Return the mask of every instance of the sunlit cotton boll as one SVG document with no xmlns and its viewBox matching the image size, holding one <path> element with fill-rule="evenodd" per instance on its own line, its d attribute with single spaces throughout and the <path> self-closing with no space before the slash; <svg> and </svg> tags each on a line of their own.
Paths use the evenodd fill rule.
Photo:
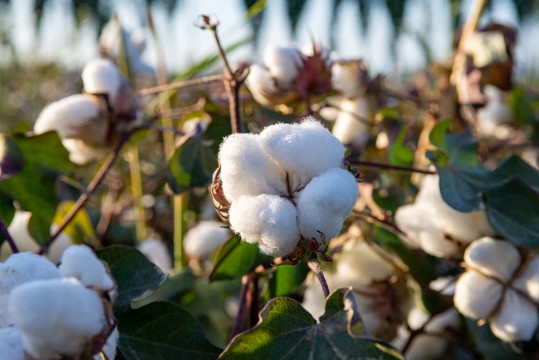
<svg viewBox="0 0 539 360">
<path fill-rule="evenodd" d="M 13 327 L 8 327 L 4 328 L 0 328 L 0 352 L 2 360 L 24 360 L 25 358 L 24 349 L 21 335 L 19 330 Z"/>
<path fill-rule="evenodd" d="M 512 244 L 507 241 L 497 240 L 490 237 L 484 237 L 471 243 L 465 252 L 464 259 L 467 265 L 480 272 L 485 275 L 496 278 L 505 283 L 510 281 L 521 262 L 521 258 L 519 252 Z"/>
<path fill-rule="evenodd" d="M 10 295 L 8 307 L 15 326 L 21 331 L 24 346 L 28 353 L 41 360 L 58 359 L 63 356 L 70 357 L 80 355 L 90 347 L 93 337 L 102 332 L 106 325 L 106 321 L 102 301 L 96 292 L 86 288 L 74 279 L 51 280 L 35 281 L 21 285 L 14 289 Z"/>
<path fill-rule="evenodd" d="M 118 92 L 122 82 L 122 78 L 116 66 L 108 60 L 104 59 L 94 59 L 86 64 L 82 72 L 82 79 L 85 92 L 92 94 L 107 94 L 109 101 L 113 106 L 116 103 Z"/>
<path fill-rule="evenodd" d="M 493 316 L 490 321 L 490 327 L 495 336 L 506 342 L 523 341 L 530 341 L 537 328 L 539 321 L 537 308 L 537 304 L 533 303 L 509 287 L 505 292 L 500 308 Z"/>
<path fill-rule="evenodd" d="M 187 232 L 184 238 L 184 245 L 186 253 L 191 257 L 201 260 L 208 259 L 230 236 L 230 231 L 224 227 L 223 223 L 216 221 L 200 221 L 198 224 Z"/>
<path fill-rule="evenodd" d="M 264 63 L 267 67 L 272 76 L 280 87 L 286 88 L 291 86 L 293 81 L 296 77 L 302 64 L 302 54 L 300 50 L 293 46 L 282 46 L 270 45 L 265 48 L 263 56 Z"/>
<path fill-rule="evenodd" d="M 539 303 L 539 256 L 534 255 L 533 259 L 528 263 L 524 269 L 516 279 L 514 279 L 513 284 L 514 288 L 522 291 L 527 294 L 537 303 Z"/>
<path fill-rule="evenodd" d="M 230 221 L 231 229 L 242 235 L 242 239 L 250 243 L 257 243 L 262 252 L 275 257 L 284 256 L 292 252 L 297 245 L 300 238 L 296 220 L 297 216 L 297 211 L 290 201 L 279 196 L 262 194 L 257 196 L 244 196 L 231 204 L 230 213 Z"/>
<path fill-rule="evenodd" d="M 152 262 L 156 265 L 165 273 L 167 273 L 172 270 L 172 265 L 171 256 L 166 244 L 162 241 L 155 239 L 147 239 L 138 246 L 138 250 L 142 253 Z"/>
</svg>

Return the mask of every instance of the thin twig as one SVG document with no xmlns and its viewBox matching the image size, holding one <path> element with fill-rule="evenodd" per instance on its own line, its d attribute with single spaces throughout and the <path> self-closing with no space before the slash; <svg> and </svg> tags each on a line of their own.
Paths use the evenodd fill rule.
<svg viewBox="0 0 539 360">
<path fill-rule="evenodd" d="M 324 297 L 326 300 L 329 295 L 330 294 L 328 285 L 321 268 L 316 259 L 312 258 L 309 258 L 308 263 L 309 268 L 313 271 L 317 277 L 321 285 L 324 295 Z"/>
<path fill-rule="evenodd" d="M 9 232 L 7 227 L 5 223 L 3 221 L 1 217 L 0 218 L 0 230 L 6 239 L 12 251 L 12 253 L 18 253 L 19 251 L 18 247 L 17 247 L 13 238 Z"/>
<path fill-rule="evenodd" d="M 138 93 L 143 96 L 166 91 L 171 90 L 175 90 L 187 87 L 206 84 L 213 82 L 223 81 L 223 75 L 213 75 L 179 82 L 161 85 L 149 88 L 141 89 Z"/>
<path fill-rule="evenodd" d="M 259 308 L 259 304 L 258 293 L 259 292 L 258 285 L 259 276 L 255 273 L 251 273 L 247 276 L 249 281 L 246 296 L 246 301 L 247 307 L 249 311 L 249 328 L 254 327 L 258 321 Z"/>
<path fill-rule="evenodd" d="M 435 171 L 420 169 L 416 168 L 399 166 L 387 164 L 359 160 L 351 158 L 345 158 L 351 164 L 369 167 L 381 168 L 383 169 L 399 171 L 427 174 L 434 175 L 438 173 Z"/>
<path fill-rule="evenodd" d="M 233 338 L 240 332 L 243 321 L 243 315 L 245 311 L 246 301 L 247 290 L 249 286 L 249 275 L 247 274 L 242 276 L 242 285 L 240 294 L 238 311 L 235 319 L 234 324 L 230 338 L 231 339 Z"/>
</svg>

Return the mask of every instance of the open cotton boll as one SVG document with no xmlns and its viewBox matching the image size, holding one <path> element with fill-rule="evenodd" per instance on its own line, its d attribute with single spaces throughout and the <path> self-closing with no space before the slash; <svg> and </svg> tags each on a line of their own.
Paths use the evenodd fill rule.
<svg viewBox="0 0 539 360">
<path fill-rule="evenodd" d="M 297 215 L 297 211 L 290 201 L 279 196 L 262 194 L 258 196 L 246 196 L 242 197 L 231 205 L 229 219 L 232 230 L 240 234 L 243 240 L 252 243 L 259 243 L 259 247 L 262 252 L 275 257 L 284 256 L 292 252 L 295 248 L 300 238 L 296 220 Z"/>
<path fill-rule="evenodd" d="M 299 72 L 299 68 L 303 62 L 300 50 L 292 46 L 287 47 L 283 46 L 268 45 L 265 49 L 263 55 L 263 61 L 281 88 L 289 88 Z"/>
<path fill-rule="evenodd" d="M 79 280 L 84 286 L 97 288 L 106 290 L 114 288 L 115 284 L 109 273 L 103 264 L 101 260 L 98 259 L 93 251 L 87 245 L 72 245 L 64 251 L 59 268 L 59 270 L 64 277 L 73 277 Z"/>
<path fill-rule="evenodd" d="M 102 158 L 106 154 L 107 150 L 104 148 L 95 148 L 87 144 L 83 141 L 79 139 L 62 139 L 62 143 L 69 152 L 69 156 L 71 161 L 76 164 L 83 165 L 89 162 Z"/>
<path fill-rule="evenodd" d="M 41 248 L 28 231 L 28 223 L 32 214 L 30 212 L 20 211 L 16 211 L 12 220 L 8 228 L 8 231 L 11 235 L 20 252 L 36 252 Z M 0 249 L 0 260 L 5 260 L 12 254 L 12 250 L 8 242 L 4 241 Z"/>
<path fill-rule="evenodd" d="M 22 339 L 20 332 L 17 328 L 11 327 L 7 327 L 5 328 L 0 328 L 0 352 L 2 360 L 24 360 L 25 358 L 24 349 Z"/>
<path fill-rule="evenodd" d="M 531 340 L 538 325 L 538 313 L 536 305 L 531 302 L 510 288 L 508 288 L 505 293 L 500 309 L 492 318 L 490 322 L 490 327 L 494 335 L 502 340 L 507 342 L 522 341 L 527 341 Z"/>
<path fill-rule="evenodd" d="M 119 337 L 119 331 L 117 327 L 116 326 L 107 339 L 101 350 L 105 355 L 107 360 L 114 360 L 116 356 L 117 345 Z M 101 360 L 103 359 L 100 354 L 96 354 L 93 359 L 96 360 Z"/>
<path fill-rule="evenodd" d="M 455 289 L 454 300 L 455 307 L 464 315 L 473 319 L 483 319 L 488 318 L 501 301 L 503 294 L 503 285 L 475 271 L 467 271 L 461 275 L 457 281 Z"/>
<path fill-rule="evenodd" d="M 200 221 L 198 224 L 187 232 L 184 238 L 184 246 L 186 253 L 190 256 L 200 260 L 209 258 L 213 253 L 218 248 L 230 237 L 230 231 L 222 226 L 224 226 L 224 224 L 218 221 Z"/>
<path fill-rule="evenodd" d="M 122 82 L 122 78 L 117 68 L 113 63 L 106 59 L 95 59 L 88 62 L 85 66 L 82 72 L 82 80 L 85 92 L 92 94 L 107 94 L 111 105 L 116 103 L 118 92 Z"/>
<path fill-rule="evenodd" d="M 521 258 L 517 248 L 507 241 L 498 240 L 488 237 L 484 237 L 473 242 L 466 250 L 464 257 L 466 264 L 485 275 L 494 277 L 505 283 L 510 281 L 521 262 Z"/>
<path fill-rule="evenodd" d="M 79 139 L 90 145 L 103 145 L 106 139 L 108 128 L 108 120 L 105 113 L 106 108 L 99 98 L 95 96 L 86 94 L 75 94 L 52 103 L 46 106 L 38 117 L 34 126 L 34 133 L 39 134 L 49 131 L 57 131 L 59 135 L 62 139 Z"/>
<path fill-rule="evenodd" d="M 21 285 L 14 289 L 10 295 L 8 307 L 15 326 L 21 331 L 24 346 L 28 353 L 41 360 L 57 359 L 63 356 L 70 357 L 79 355 L 89 348 L 94 336 L 102 332 L 106 325 L 106 321 L 102 301 L 96 292 L 86 288 L 74 279 L 56 279 L 52 280 L 35 281 Z"/>
<path fill-rule="evenodd" d="M 12 254 L 4 263 L 0 263 L 0 294 L 7 294 L 15 287 L 29 281 L 61 278 L 61 274 L 54 264 L 42 256 L 28 252 Z"/>
<path fill-rule="evenodd" d="M 515 289 L 519 289 L 529 295 L 535 302 L 539 303 L 539 257 L 534 256 L 533 260 L 530 261 L 516 279 L 513 280 L 512 285 Z"/>
<path fill-rule="evenodd" d="M 285 172 L 274 162 L 270 159 L 260 146 L 258 136 L 253 134 L 234 134 L 225 138 L 220 147 L 219 154 L 219 161 L 221 165 L 220 177 L 222 181 L 224 195 L 229 202 L 235 201 L 242 196 L 247 195 L 257 195 L 265 193 L 270 194 L 286 194 Z"/>
<path fill-rule="evenodd" d="M 338 168 L 331 168 L 320 176 L 313 178 L 299 194 L 297 199 L 298 219 L 298 224 L 302 235 L 307 239 L 315 238 L 320 244 L 338 235 L 342 227 L 342 223 L 352 210 L 359 196 L 359 192 L 356 180 L 348 171 Z"/>
<path fill-rule="evenodd" d="M 366 242 L 361 242 L 354 245 L 350 250 L 343 252 L 337 264 L 337 274 L 351 285 L 358 282 L 368 285 L 375 281 L 381 281 L 390 277 L 394 272 L 393 266 L 378 253 Z"/>
<path fill-rule="evenodd" d="M 249 69 L 249 73 L 246 79 L 246 84 L 254 98 L 260 104 L 267 106 L 271 106 L 273 103 L 273 96 L 280 91 L 275 82 L 269 70 L 262 66 L 257 64 L 252 64 Z"/>
<path fill-rule="evenodd" d="M 357 147 L 363 147 L 369 138 L 370 134 L 368 125 L 365 123 L 370 117 L 370 107 L 367 99 L 363 97 L 357 97 L 359 98 L 347 99 L 343 99 L 340 103 L 339 108 L 339 112 L 332 130 L 333 135 L 343 144 L 351 144 Z"/>
<path fill-rule="evenodd" d="M 165 273 L 169 272 L 172 268 L 171 256 L 167 247 L 164 242 L 156 239 L 148 239 L 144 241 L 137 247 L 139 251 L 145 255 L 150 261 L 156 265 Z M 185 245 L 185 238 L 184 240 L 184 247 Z"/>
<path fill-rule="evenodd" d="M 293 191 L 305 185 L 314 177 L 320 175 L 330 168 L 341 167 L 345 148 L 326 128 L 312 117 L 306 117 L 298 124 L 277 124 L 267 127 L 259 134 L 261 146 L 268 155 L 279 164 L 282 169 L 289 173 L 291 185 Z"/>
</svg>

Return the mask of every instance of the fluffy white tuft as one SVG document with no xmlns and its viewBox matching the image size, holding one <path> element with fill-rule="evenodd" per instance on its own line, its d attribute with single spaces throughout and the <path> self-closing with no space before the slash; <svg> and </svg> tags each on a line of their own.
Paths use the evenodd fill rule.
<svg viewBox="0 0 539 360">
<path fill-rule="evenodd" d="M 509 288 L 506 291 L 503 301 L 499 310 L 492 318 L 490 322 L 490 327 L 494 335 L 506 342 L 525 341 L 531 340 L 538 325 L 538 313 L 536 305 L 513 290 Z"/>
<path fill-rule="evenodd" d="M 39 244 L 34 239 L 28 230 L 28 223 L 32 214 L 30 212 L 20 211 L 16 211 L 12 220 L 8 228 L 9 233 L 11 234 L 20 252 L 37 252 L 40 248 Z M 5 260 L 13 253 L 7 241 L 3 241 L 1 248 L 0 260 Z"/>
<path fill-rule="evenodd" d="M 14 289 L 10 295 L 8 307 L 15 326 L 21 331 L 25 349 L 33 356 L 42 360 L 55 359 L 65 356 L 69 357 L 79 355 L 88 348 L 93 337 L 103 331 L 106 321 L 102 302 L 97 293 L 84 287 L 77 281 L 73 279 L 60 279 L 56 280 L 35 281 L 21 285 Z"/>
<path fill-rule="evenodd" d="M 353 248 L 347 251 L 343 252 L 337 264 L 337 272 L 345 283 L 352 284 L 359 282 L 369 286 L 372 282 L 385 280 L 391 276 L 394 272 L 393 266 L 368 244 L 365 242 L 356 243 Z M 384 251 L 380 248 L 380 252 Z"/>
<path fill-rule="evenodd" d="M 365 145 L 370 136 L 369 127 L 365 122 L 370 118 L 370 106 L 367 99 L 363 97 L 351 99 L 343 99 L 339 105 L 339 111 L 332 130 L 333 135 L 344 144 L 352 144 L 357 147 L 361 147 Z"/>
<path fill-rule="evenodd" d="M 535 256 L 526 266 L 516 279 L 512 282 L 512 286 L 515 288 L 525 292 L 536 302 L 539 303 L 539 257 Z"/>
<path fill-rule="evenodd" d="M 184 239 L 184 245 L 186 253 L 190 256 L 201 260 L 209 258 L 215 250 L 221 246 L 230 236 L 230 230 L 223 228 L 224 224 L 218 221 L 201 221 L 194 227 L 187 232 Z"/>
<path fill-rule="evenodd" d="M 466 264 L 485 275 L 494 277 L 505 283 L 510 281 L 515 271 L 522 261 L 518 251 L 514 245 L 507 241 L 498 240 L 488 237 L 484 237 L 473 242 L 466 250 L 464 257 Z"/>
<path fill-rule="evenodd" d="M 167 247 L 164 242 L 156 239 L 147 239 L 138 246 L 138 250 L 142 253 L 152 262 L 156 265 L 165 273 L 169 272 L 172 268 L 171 256 Z"/>
<path fill-rule="evenodd" d="M 110 104 L 115 105 L 117 97 L 122 81 L 122 78 L 117 68 L 113 63 L 106 59 L 95 59 L 88 62 L 85 66 L 82 72 L 82 79 L 85 92 L 92 94 L 107 94 L 109 99 Z"/>
<path fill-rule="evenodd" d="M 299 68 L 302 64 L 302 54 L 300 50 L 293 46 L 280 46 L 270 45 L 265 48 L 263 56 L 264 64 L 265 64 L 276 81 L 281 87 L 289 87 L 293 81 L 297 76 L 299 72 Z"/>
<path fill-rule="evenodd" d="M 24 349 L 21 335 L 18 329 L 11 327 L 4 328 L 0 328 L 0 352 L 2 360 L 24 360 L 25 358 Z"/>
<path fill-rule="evenodd" d="M 488 318 L 501 301 L 503 294 L 503 285 L 475 271 L 467 271 L 461 275 L 456 284 L 454 298 L 454 305 L 462 314 L 473 319 L 484 319 Z"/>
</svg>

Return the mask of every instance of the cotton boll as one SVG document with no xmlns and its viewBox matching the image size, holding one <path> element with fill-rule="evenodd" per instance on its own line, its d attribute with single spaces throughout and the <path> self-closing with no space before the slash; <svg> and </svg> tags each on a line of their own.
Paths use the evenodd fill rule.
<svg viewBox="0 0 539 360">
<path fill-rule="evenodd" d="M 351 284 L 358 282 L 368 285 L 375 281 L 381 281 L 390 277 L 394 272 L 393 266 L 370 246 L 367 242 L 362 242 L 356 244 L 349 250 L 342 254 L 337 264 L 337 273 Z M 380 249 L 379 251 L 384 251 Z"/>
<path fill-rule="evenodd" d="M 289 88 L 296 77 L 298 75 L 299 69 L 303 62 L 301 52 L 295 47 L 291 47 L 270 45 L 265 48 L 263 56 L 264 63 L 281 88 Z"/>
<path fill-rule="evenodd" d="M 473 242 L 467 249 L 464 255 L 464 260 L 468 265 L 486 275 L 494 277 L 505 283 L 511 280 L 513 274 L 522 261 L 518 251 L 514 245 L 507 241 L 498 240 L 488 237 L 484 237 Z"/>
<path fill-rule="evenodd" d="M 104 148 L 95 148 L 87 144 L 83 141 L 79 139 L 63 139 L 62 143 L 69 152 L 69 157 L 72 162 L 76 164 L 83 165 L 89 162 L 100 159 L 105 155 L 107 150 Z"/>
<path fill-rule="evenodd" d="M 365 91 L 365 86 L 361 78 L 363 69 L 360 68 L 358 62 L 353 61 L 349 62 L 342 62 L 333 64 L 331 69 L 332 73 L 331 80 L 333 89 L 337 90 L 341 95 L 348 98 L 352 98 L 364 95 Z"/>
<path fill-rule="evenodd" d="M 258 242 L 260 250 L 269 255 L 277 257 L 286 255 L 293 251 L 296 246 L 300 238 L 296 221 L 297 211 L 290 201 L 279 196 L 265 194 L 257 196 L 246 196 L 242 197 L 231 205 L 230 214 L 230 223 L 232 230 L 240 234 L 243 240 L 252 243 Z"/>
<path fill-rule="evenodd" d="M 514 288 L 522 291 L 529 295 L 535 302 L 539 303 L 539 257 L 534 256 L 533 260 L 530 261 L 516 279 L 513 280 L 512 285 Z"/>
<path fill-rule="evenodd" d="M 107 290 L 115 287 L 114 281 L 101 260 L 98 259 L 93 251 L 87 245 L 72 245 L 63 252 L 59 269 L 61 273 L 64 277 L 73 277 L 79 280 L 84 286 Z M 114 293 L 111 290 L 111 295 Z"/>
<path fill-rule="evenodd" d="M 90 145 L 104 145 L 108 130 L 108 120 L 106 114 L 106 108 L 99 98 L 92 95 L 84 94 L 78 94 L 70 96 L 48 105 L 43 109 L 34 126 L 34 130 L 37 135 L 49 131 L 57 131 L 62 139 L 79 139 Z"/>
<path fill-rule="evenodd" d="M 246 79 L 246 84 L 254 98 L 256 102 L 266 106 L 270 106 L 278 103 L 282 103 L 286 102 L 287 98 L 277 86 L 274 79 L 269 71 L 264 67 L 257 64 L 252 64 L 249 69 L 249 74 Z"/>
<path fill-rule="evenodd" d="M 357 97 L 359 98 L 347 99 L 343 99 L 340 104 L 339 109 L 339 113 L 332 130 L 333 135 L 344 144 L 351 144 L 357 147 L 362 147 L 369 138 L 370 134 L 368 126 L 365 122 L 370 118 L 370 107 L 367 99 L 363 97 Z"/>
<path fill-rule="evenodd" d="M 260 133 L 260 143 L 263 150 L 285 170 L 289 173 L 292 190 L 294 191 L 307 184 L 310 179 L 323 173 L 330 168 L 341 167 L 345 150 L 344 146 L 324 127 L 312 117 L 308 117 L 298 124 L 278 124 L 267 127 Z"/>
<path fill-rule="evenodd" d="M 8 231 L 11 235 L 20 252 L 38 252 L 40 248 L 39 244 L 34 239 L 28 231 L 28 223 L 32 214 L 30 212 L 16 211 L 12 220 L 8 228 Z M 4 260 L 9 257 L 12 253 L 11 247 L 7 241 L 3 241 L 1 248 L 0 260 Z"/>
<path fill-rule="evenodd" d="M 92 94 L 107 94 L 111 105 L 114 106 L 122 80 L 121 76 L 116 66 L 108 60 L 104 59 L 94 59 L 87 63 L 82 72 L 82 79 L 85 92 Z"/>
<path fill-rule="evenodd" d="M 0 353 L 3 360 L 24 360 L 25 358 L 24 349 L 21 335 L 19 330 L 13 327 L 8 327 L 4 328 L 0 328 Z"/>
<path fill-rule="evenodd" d="M 138 250 L 142 253 L 152 262 L 156 265 L 165 273 L 169 272 L 172 268 L 171 256 L 167 247 L 165 243 L 159 240 L 155 239 L 147 239 L 138 246 Z M 186 249 L 187 247 L 186 242 L 187 234 L 184 240 L 184 245 Z"/>
<path fill-rule="evenodd" d="M 222 226 L 224 226 L 224 224 L 218 221 L 201 221 L 194 227 L 187 232 L 184 238 L 184 245 L 186 253 L 192 257 L 201 260 L 209 258 L 223 243 L 225 243 L 230 236 L 230 231 Z"/>
<path fill-rule="evenodd" d="M 531 340 L 538 325 L 538 312 L 535 304 L 520 295 L 512 289 L 507 289 L 499 311 L 493 316 L 490 322 L 490 327 L 494 335 L 506 342 L 523 341 L 527 341 Z"/>
<path fill-rule="evenodd" d="M 224 195 L 229 202 L 235 201 L 242 196 L 247 195 L 259 195 L 264 193 L 286 195 L 285 172 L 265 154 L 259 144 L 259 138 L 253 134 L 234 134 L 225 138 L 220 147 L 219 154 L 219 161 L 221 165 L 221 170 L 220 175 L 222 182 Z"/>
<path fill-rule="evenodd" d="M 75 280 L 59 279 L 55 280 L 35 281 L 21 285 L 14 289 L 10 295 L 8 307 L 15 326 L 21 331 L 24 347 L 33 356 L 42 360 L 57 359 L 63 356 L 78 356 L 90 346 L 93 337 L 103 331 L 106 325 L 106 321 L 102 301 L 97 293 L 84 287 Z"/>
<path fill-rule="evenodd" d="M 461 275 L 456 284 L 454 298 L 455 307 L 464 315 L 473 319 L 483 319 L 489 317 L 501 300 L 503 295 L 503 285 L 475 271 L 468 271 Z"/>
<path fill-rule="evenodd" d="M 118 340 L 119 338 L 119 332 L 117 326 L 111 333 L 107 339 L 106 342 L 101 350 L 105 355 L 107 360 L 113 360 L 115 359 Z M 94 356 L 94 360 L 102 360 L 102 356 L 98 354 Z"/>
</svg>

